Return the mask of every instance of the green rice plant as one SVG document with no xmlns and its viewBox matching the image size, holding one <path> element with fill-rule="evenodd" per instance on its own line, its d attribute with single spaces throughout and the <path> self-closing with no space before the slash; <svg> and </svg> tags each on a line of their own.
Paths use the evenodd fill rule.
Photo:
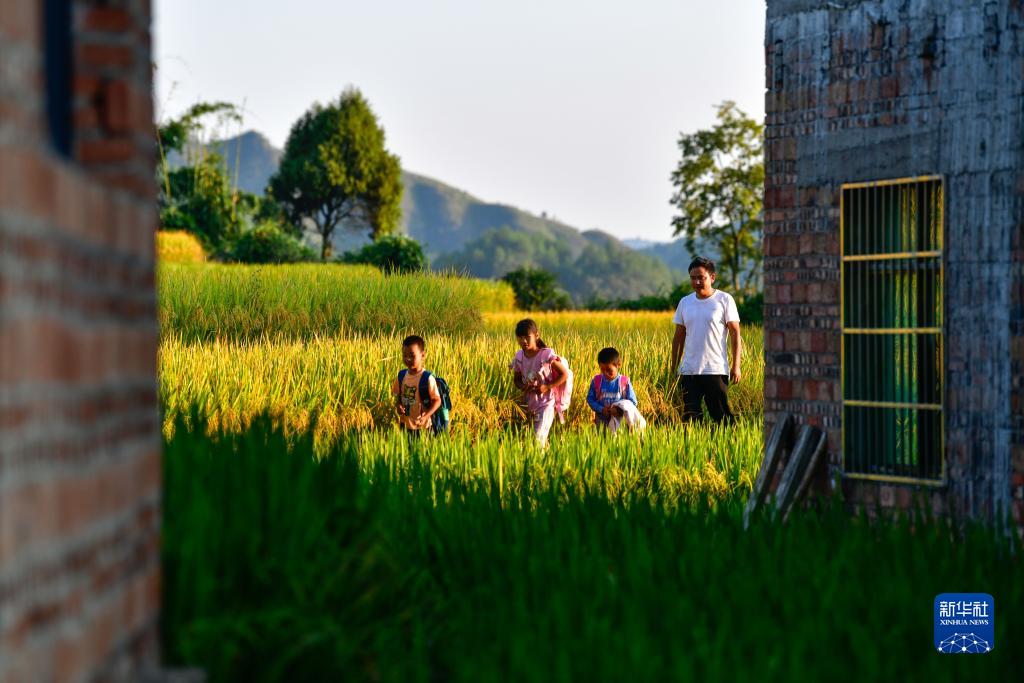
<svg viewBox="0 0 1024 683">
<path fill-rule="evenodd" d="M 536 490 L 557 491 L 565 502 L 591 491 L 602 490 L 611 498 L 642 496 L 665 506 L 705 504 L 713 505 L 751 490 L 763 449 L 762 423 L 747 417 L 728 427 L 715 427 L 708 424 L 652 426 L 640 436 L 626 433 L 615 436 L 598 429 L 573 430 L 554 435 L 547 450 L 536 447 L 528 428 L 506 432 L 486 432 L 474 438 L 464 434 L 411 442 L 398 430 L 360 432 L 346 437 L 358 451 L 361 468 L 371 473 L 382 462 L 390 472 L 407 471 L 415 464 L 428 468 L 435 478 L 456 482 L 469 489 L 489 489 L 492 481 L 499 481 L 499 495 L 504 505 L 513 500 L 529 500 Z"/>
<path fill-rule="evenodd" d="M 162 617 L 163 651 L 169 665 L 203 666 L 212 682 L 304 680 L 410 681 L 736 681 L 1015 680 L 1019 662 L 1014 644 L 1024 642 L 1022 562 L 1017 536 L 967 524 L 960 530 L 938 521 L 880 523 L 849 514 L 838 504 L 823 503 L 820 511 L 798 510 L 784 526 L 759 517 L 744 531 L 741 512 L 746 486 L 735 486 L 709 508 L 706 498 L 674 498 L 672 481 L 631 461 L 626 441 L 579 440 L 579 452 L 524 452 L 515 463 L 537 463 L 549 477 L 535 477 L 533 467 L 506 466 L 507 451 L 485 438 L 478 465 L 466 443 L 457 439 L 440 451 L 428 444 L 412 449 L 384 434 L 351 435 L 336 442 L 325 457 L 315 458 L 313 433 L 288 436 L 261 417 L 242 433 L 207 434 L 207 425 L 178 423 L 165 448 Z M 987 655 L 961 657 L 935 654 L 930 641 L 935 594 L 958 590 L 982 590 L 996 597 L 995 649 Z M 650 433 L 662 465 L 697 466 L 701 459 L 673 453 L 680 435 L 669 431 Z M 603 451 L 606 462 L 569 488 L 557 475 L 557 455 L 578 470 Z"/>
<path fill-rule="evenodd" d="M 175 419 L 196 409 L 215 428 L 243 430 L 254 416 L 269 412 L 293 433 L 315 426 L 318 442 L 332 441 L 348 430 L 387 426 L 395 420 L 390 388 L 401 368 L 401 334 L 371 335 L 340 335 L 302 340 L 267 340 L 194 342 L 177 335 L 165 335 L 159 351 L 160 395 L 168 430 Z M 560 314 L 559 324 L 538 315 L 548 343 L 571 362 L 577 377 L 572 405 L 567 417 L 569 429 L 588 427 L 593 415 L 585 401 L 591 377 L 598 372 L 596 351 L 612 343 L 623 352 L 623 370 L 635 384 L 641 411 L 654 424 L 675 424 L 681 420 L 682 403 L 675 376 L 669 367 L 670 321 L 664 314 L 630 313 L 577 314 Z M 427 367 L 450 382 L 455 408 L 453 430 L 477 433 L 525 424 L 527 419 L 508 367 L 517 348 L 513 337 L 515 314 L 488 315 L 485 332 L 477 334 L 427 334 Z M 761 415 L 764 365 L 761 328 L 745 326 L 742 382 L 730 388 L 732 410 L 741 415 Z"/>
<path fill-rule="evenodd" d="M 426 333 L 472 333 L 482 328 L 481 310 L 511 308 L 515 297 L 508 286 L 500 283 L 431 274 L 383 275 L 373 267 L 332 264 L 252 265 L 230 264 L 161 264 L 158 270 L 159 320 L 162 334 L 192 341 L 214 340 L 307 339 L 322 336 L 387 331 L 401 333 L 416 330 Z"/>
</svg>

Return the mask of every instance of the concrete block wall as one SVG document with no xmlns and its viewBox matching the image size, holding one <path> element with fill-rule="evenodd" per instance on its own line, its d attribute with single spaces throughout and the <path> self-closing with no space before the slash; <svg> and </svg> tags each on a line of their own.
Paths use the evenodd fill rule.
<svg viewBox="0 0 1024 683">
<path fill-rule="evenodd" d="M 148 0 L 72 0 L 72 71 L 69 95 L 73 129 L 71 158 L 55 152 L 47 117 L 45 51 L 43 1 L 5 0 L 0 5 L 0 680 L 7 682 L 90 681 L 133 681 L 158 664 L 159 554 L 161 464 L 156 381 L 157 330 L 154 285 L 154 233 L 156 225 L 150 51 L 150 5 Z"/>
<path fill-rule="evenodd" d="M 851 501 L 906 508 L 920 495 L 934 508 L 982 518 L 1011 512 L 1024 524 L 1024 427 L 1022 389 L 1022 232 L 1024 221 L 1024 3 L 1020 0 L 768 0 L 766 34 L 766 139 L 765 250 L 766 352 L 765 409 L 768 429 L 785 409 L 829 434 L 829 475 L 841 474 L 840 303 L 839 191 L 842 183 L 942 174 L 946 198 L 945 271 L 945 424 L 947 485 L 939 490 L 843 480 L 844 491 Z"/>
</svg>

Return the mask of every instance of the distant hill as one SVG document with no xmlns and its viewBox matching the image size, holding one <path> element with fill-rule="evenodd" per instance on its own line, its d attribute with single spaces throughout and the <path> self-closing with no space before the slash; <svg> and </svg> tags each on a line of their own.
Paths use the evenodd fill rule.
<svg viewBox="0 0 1024 683">
<path fill-rule="evenodd" d="M 466 192 L 425 176 L 403 170 L 402 231 L 420 242 L 436 267 L 460 269 L 478 277 L 501 277 L 507 272 L 524 265 L 542 267 L 555 273 L 564 289 L 580 304 L 596 296 L 606 299 L 631 298 L 667 290 L 684 277 L 685 265 L 676 273 L 659 258 L 657 251 L 636 251 L 612 236 L 597 230 L 581 232 L 572 226 L 507 205 L 483 201 Z M 239 189 L 262 195 L 280 162 L 282 151 L 274 147 L 258 132 L 250 131 L 216 144 L 231 173 L 237 172 Z M 337 253 L 355 249 L 369 241 L 366 228 L 337 230 L 332 240 Z M 180 158 L 170 158 L 172 165 L 181 163 Z"/>
<path fill-rule="evenodd" d="M 476 277 L 499 278 L 510 271 L 523 266 L 539 267 L 555 274 L 560 283 L 578 305 L 597 300 L 634 299 L 645 295 L 666 292 L 683 279 L 683 275 L 670 269 L 653 257 L 630 249 L 620 241 L 600 231 L 577 233 L 583 244 L 578 251 L 558 237 L 532 233 L 507 226 L 486 230 L 481 236 L 466 243 L 461 250 L 440 256 L 435 262 L 435 267 L 462 270 Z"/>
<path fill-rule="evenodd" d="M 225 159 L 232 182 L 237 178 L 237 186 L 244 191 L 259 195 L 264 193 L 270 178 L 277 169 L 283 152 L 276 148 L 261 134 L 255 131 L 249 131 L 230 139 L 213 143 L 211 147 Z M 182 165 L 184 160 L 181 154 L 172 151 L 168 156 L 168 163 L 173 167 Z"/>
<path fill-rule="evenodd" d="M 621 241 L 628 247 L 635 250 L 643 250 L 660 244 L 664 244 L 652 240 L 636 238 L 625 238 Z"/>
<path fill-rule="evenodd" d="M 579 230 L 558 221 L 538 216 L 508 205 L 486 202 L 434 179 L 404 171 L 403 176 L 404 190 L 402 203 L 404 232 L 421 242 L 430 256 L 452 253 L 489 230 L 500 227 L 506 227 L 532 234 L 564 241 L 575 255 L 586 244 Z"/>
<path fill-rule="evenodd" d="M 716 248 L 706 240 L 695 240 L 693 251 L 686 246 L 686 238 L 679 238 L 670 242 L 654 242 L 646 240 L 624 240 L 624 243 L 642 253 L 656 258 L 675 272 L 685 275 L 691 262 L 695 257 L 700 256 L 712 259 L 716 264 L 720 286 L 730 287 L 727 277 L 728 272 Z M 757 292 L 763 289 L 763 274 L 759 273 L 750 283 Z"/>
<path fill-rule="evenodd" d="M 624 244 L 637 251 L 653 256 L 672 269 L 686 274 L 690 262 L 697 256 L 703 256 L 718 261 L 717 250 L 705 240 L 697 240 L 692 251 L 687 247 L 685 236 L 669 242 L 658 242 L 640 239 L 629 239 L 623 240 Z"/>
<path fill-rule="evenodd" d="M 232 169 L 237 168 L 238 178 L 238 187 L 257 195 L 262 195 L 267 187 L 270 177 L 276 172 L 283 152 L 276 148 L 259 132 L 250 131 L 224 142 L 221 152 Z"/>
</svg>

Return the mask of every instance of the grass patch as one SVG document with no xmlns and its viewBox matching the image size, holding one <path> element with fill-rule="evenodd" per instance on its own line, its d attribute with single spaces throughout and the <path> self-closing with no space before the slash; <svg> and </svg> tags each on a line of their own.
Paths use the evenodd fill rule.
<svg viewBox="0 0 1024 683">
<path fill-rule="evenodd" d="M 373 267 L 334 264 L 254 265 L 224 264 L 171 264 L 161 264 L 158 273 L 159 320 L 162 334 L 188 341 L 282 339 L 299 340 L 377 332 L 470 334 L 483 328 L 482 311 L 511 308 L 514 296 L 506 284 L 431 274 L 383 275 Z"/>
<path fill-rule="evenodd" d="M 976 526 L 955 537 L 943 524 L 871 524 L 837 509 L 795 515 L 785 527 L 759 519 L 745 532 L 739 519 L 744 487 L 738 487 L 709 508 L 706 499 L 669 503 L 659 497 L 666 484 L 655 474 L 625 489 L 609 477 L 591 479 L 568 495 L 556 480 L 534 478 L 508 495 L 493 469 L 479 478 L 446 468 L 443 445 L 389 459 L 367 452 L 398 445 L 365 437 L 339 441 L 327 458 L 313 458 L 313 437 L 289 438 L 260 420 L 250 431 L 211 438 L 180 425 L 165 448 L 163 628 L 165 655 L 171 663 L 203 666 L 213 681 L 330 680 L 411 681 L 694 680 L 711 681 L 1014 680 L 1018 666 L 1013 644 L 1024 640 L 1019 614 L 1024 608 L 1021 558 L 1013 539 Z M 995 648 L 989 656 L 939 656 L 931 646 L 932 600 L 938 592 L 963 589 L 991 592 L 997 604 Z"/>
</svg>

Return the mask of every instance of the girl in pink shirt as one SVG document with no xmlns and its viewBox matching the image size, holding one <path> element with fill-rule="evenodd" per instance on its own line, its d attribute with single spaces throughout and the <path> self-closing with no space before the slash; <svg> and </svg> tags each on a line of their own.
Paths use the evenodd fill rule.
<svg viewBox="0 0 1024 683">
<path fill-rule="evenodd" d="M 519 322 L 514 330 L 519 347 L 509 368 L 513 371 L 515 386 L 524 392 L 528 410 L 532 417 L 535 435 L 538 442 L 542 447 L 547 445 L 548 436 L 555 416 L 557 404 L 557 394 L 566 383 L 569 375 L 568 365 L 539 338 L 539 328 L 533 319 L 524 319 Z"/>
</svg>

